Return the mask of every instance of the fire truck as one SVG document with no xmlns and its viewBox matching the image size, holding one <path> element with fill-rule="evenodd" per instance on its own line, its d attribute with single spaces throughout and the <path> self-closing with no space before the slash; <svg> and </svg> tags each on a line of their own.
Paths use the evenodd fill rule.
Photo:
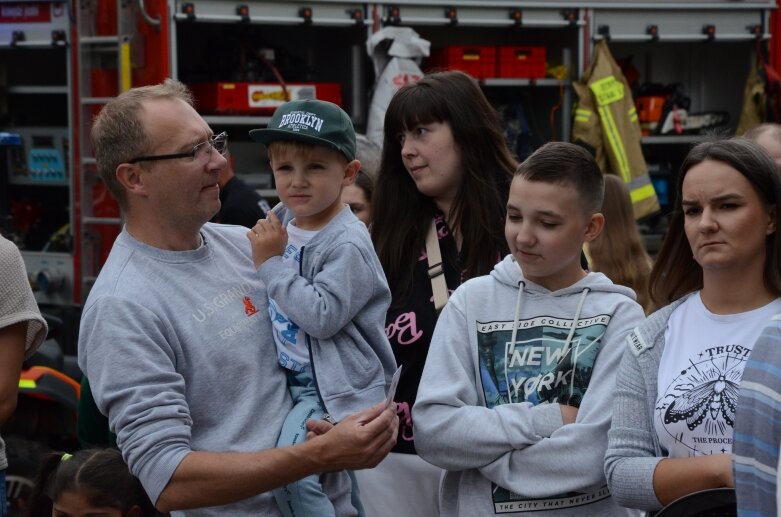
<svg viewBox="0 0 781 517">
<path fill-rule="evenodd" d="M 571 85 L 586 70 L 595 41 L 607 38 L 616 57 L 631 57 L 635 68 L 649 81 L 683 84 L 700 110 L 723 109 L 730 113 L 733 130 L 739 116 L 745 80 L 758 48 L 768 49 L 772 65 L 778 65 L 779 45 L 776 0 L 446 0 L 359 2 L 343 0 L 1 0 L 0 5 L 0 231 L 20 245 L 38 304 L 60 312 L 74 337 L 82 305 L 122 225 L 122 214 L 98 177 L 89 138 L 91 120 L 108 100 L 131 87 L 155 83 L 172 76 L 193 87 L 197 108 L 215 131 L 229 131 L 236 172 L 270 197 L 272 183 L 260 151 L 248 140 L 247 131 L 265 124 L 276 105 L 288 98 L 318 97 L 340 103 L 351 115 L 358 130 L 366 127 L 368 107 L 377 73 L 365 43 L 374 33 L 387 26 L 410 27 L 430 42 L 440 66 L 472 70 L 478 61 L 483 68 L 478 78 L 491 99 L 500 104 L 524 103 L 525 117 L 537 138 L 569 139 L 573 101 Z M 649 156 L 683 154 L 695 138 L 648 136 L 642 143 Z M 543 50 L 542 75 L 527 61 Z"/>
</svg>

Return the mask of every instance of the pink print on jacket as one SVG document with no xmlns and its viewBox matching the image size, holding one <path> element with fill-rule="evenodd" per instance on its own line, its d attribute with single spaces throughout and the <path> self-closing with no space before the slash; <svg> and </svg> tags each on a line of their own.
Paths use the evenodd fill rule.
<svg viewBox="0 0 781 517">
<path fill-rule="evenodd" d="M 415 312 L 411 311 L 406 313 L 399 314 L 395 321 L 386 327 L 385 332 L 389 340 L 396 338 L 396 342 L 400 345 L 409 345 L 415 343 L 422 336 L 423 331 L 417 329 L 416 316 Z"/>
<path fill-rule="evenodd" d="M 414 441 L 413 425 L 409 402 L 397 402 L 397 414 L 399 417 L 400 427 L 399 438 L 405 441 Z"/>
<path fill-rule="evenodd" d="M 438 239 L 440 240 L 444 238 L 448 233 L 447 225 L 444 222 L 444 215 L 440 213 L 440 214 L 436 215 L 434 219 L 435 221 L 438 232 Z"/>
</svg>

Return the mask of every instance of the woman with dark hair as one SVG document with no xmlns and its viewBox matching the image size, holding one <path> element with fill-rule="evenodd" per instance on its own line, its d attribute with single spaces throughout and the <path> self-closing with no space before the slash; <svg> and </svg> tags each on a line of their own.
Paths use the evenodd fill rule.
<svg viewBox="0 0 781 517">
<path fill-rule="evenodd" d="M 138 479 L 131 474 L 118 449 L 84 449 L 73 454 L 63 453 L 51 453 L 42 462 L 31 497 L 27 516 L 32 517 L 47 517 L 65 515 L 103 515 L 113 517 L 151 517 L 165 515 L 156 511 Z"/>
<path fill-rule="evenodd" d="M 756 143 L 743 139 L 702 143 L 691 150 L 682 164 L 677 185 L 678 200 L 669 229 L 650 276 L 652 301 L 662 307 L 628 336 L 629 345 L 617 375 L 617 390 L 606 458 L 606 473 L 611 493 L 622 506 L 654 511 L 682 496 L 710 488 L 733 487 L 732 462 L 733 430 L 739 385 L 748 356 L 764 325 L 781 309 L 781 242 L 778 233 L 781 186 L 776 164 Z"/>
<path fill-rule="evenodd" d="M 440 306 L 450 292 L 467 279 L 487 274 L 508 251 L 503 231 L 508 190 L 516 164 L 506 145 L 496 113 L 474 80 L 462 72 L 442 72 L 425 76 L 419 82 L 402 87 L 391 100 L 385 116 L 383 151 L 373 199 L 372 237 L 394 298 L 386 319 L 386 331 L 402 373 L 395 399 L 400 415 L 399 441 L 390 456 L 375 469 L 358 473 L 363 499 L 368 515 L 437 516 L 438 512 L 439 479 L 442 471 L 419 458 L 415 452 L 412 409 L 438 314 L 434 298 Z M 441 267 L 433 259 L 441 254 Z"/>
<path fill-rule="evenodd" d="M 605 218 L 604 230 L 591 242 L 587 245 L 589 269 L 593 271 L 603 273 L 616 284 L 625 286 L 634 290 L 637 296 L 637 300 L 647 314 L 651 312 L 651 304 L 648 289 L 648 283 L 652 262 L 642 243 L 634 216 L 630 195 L 625 182 L 617 176 L 608 173 L 605 177 L 604 199 L 601 211 Z"/>
</svg>

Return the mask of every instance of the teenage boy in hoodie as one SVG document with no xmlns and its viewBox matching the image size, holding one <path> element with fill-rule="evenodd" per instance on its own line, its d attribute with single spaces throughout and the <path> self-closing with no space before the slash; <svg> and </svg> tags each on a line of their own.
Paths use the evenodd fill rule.
<svg viewBox="0 0 781 517">
<path fill-rule="evenodd" d="M 283 425 L 278 446 L 294 445 L 306 440 L 306 421 L 310 419 L 341 420 L 356 409 L 381 402 L 396 367 L 393 353 L 384 331 L 384 321 L 391 299 L 389 287 L 365 226 L 341 200 L 342 188 L 353 183 L 361 164 L 355 159 L 356 143 L 353 125 L 348 115 L 334 103 L 315 100 L 287 102 L 276 110 L 267 128 L 250 131 L 251 138 L 266 145 L 281 204 L 248 232 L 254 262 L 269 294 L 269 309 L 280 366 L 286 370 L 288 385 L 294 405 Z M 287 516 L 335 516 L 335 509 L 321 488 L 318 476 L 313 475 L 274 491 L 280 511 Z M 353 504 L 363 513 L 353 485 Z"/>
<path fill-rule="evenodd" d="M 580 265 L 582 244 L 592 241 L 604 227 L 604 217 L 600 212 L 604 187 L 603 176 L 590 153 L 569 143 L 549 143 L 530 156 L 516 171 L 509 193 L 505 233 L 511 253 L 489 275 L 468 281 L 455 291 L 438 319 L 413 411 L 417 451 L 424 459 L 446 470 L 441 493 L 441 515 L 450 517 L 498 514 L 561 516 L 603 515 L 634 515 L 633 511 L 618 507 L 609 494 L 603 469 L 614 389 L 614 381 L 627 333 L 645 318 L 632 290 L 614 284 L 601 273 L 587 273 Z"/>
</svg>

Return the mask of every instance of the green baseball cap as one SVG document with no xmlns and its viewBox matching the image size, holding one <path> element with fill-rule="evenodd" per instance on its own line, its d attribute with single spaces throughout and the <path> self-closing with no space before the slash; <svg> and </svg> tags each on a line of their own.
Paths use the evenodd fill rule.
<svg viewBox="0 0 781 517">
<path fill-rule="evenodd" d="M 356 146 L 355 132 L 350 117 L 338 105 L 326 101 L 311 99 L 286 102 L 276 109 L 267 127 L 259 129 L 254 129 L 249 132 L 250 137 L 254 140 L 268 146 L 271 142 L 280 141 L 297 141 L 326 147 L 341 152 L 350 161 L 355 160 Z"/>
</svg>

